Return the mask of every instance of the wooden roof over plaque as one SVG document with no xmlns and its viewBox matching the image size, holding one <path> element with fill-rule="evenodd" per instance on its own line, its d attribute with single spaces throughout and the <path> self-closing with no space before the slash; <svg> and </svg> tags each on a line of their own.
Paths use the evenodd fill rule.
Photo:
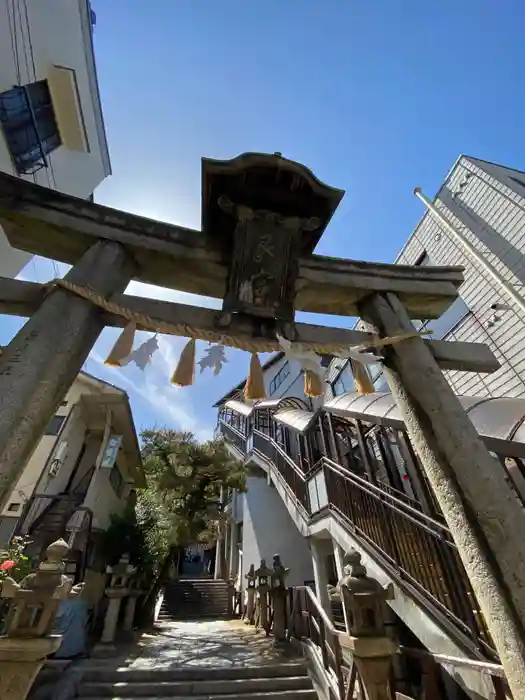
<svg viewBox="0 0 525 700">
<path fill-rule="evenodd" d="M 202 231 L 215 239 L 224 237 L 231 242 L 233 231 L 231 222 L 219 206 L 219 197 L 224 196 L 237 203 L 241 202 L 252 209 L 266 209 L 287 216 L 319 219 L 319 227 L 302 234 L 300 257 L 306 257 L 312 254 L 324 231 L 344 196 L 346 191 L 323 184 L 305 165 L 285 158 L 280 154 L 244 153 L 231 160 L 202 159 Z"/>
<path fill-rule="evenodd" d="M 223 161 L 202 159 L 202 231 L 223 254 L 223 259 L 229 268 L 227 286 L 223 307 L 225 311 L 248 314 L 254 316 L 290 321 L 294 318 L 295 285 L 300 257 L 310 257 L 345 192 L 321 183 L 309 169 L 278 154 L 245 153 L 231 160 Z"/>
</svg>

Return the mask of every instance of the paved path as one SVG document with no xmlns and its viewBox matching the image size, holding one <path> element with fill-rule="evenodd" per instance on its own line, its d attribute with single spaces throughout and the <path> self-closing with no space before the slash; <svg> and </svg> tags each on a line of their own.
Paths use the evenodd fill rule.
<svg viewBox="0 0 525 700">
<path fill-rule="evenodd" d="M 128 654 L 117 659 L 90 659 L 85 662 L 90 666 L 108 665 L 139 669 L 168 669 L 193 667 L 214 668 L 226 668 L 281 663 L 297 659 L 297 654 L 291 647 L 275 648 L 272 637 L 267 638 L 263 631 L 259 632 L 237 620 L 227 621 L 210 621 L 157 623 L 153 630 L 142 635 L 136 647 L 132 649 L 128 648 Z"/>
</svg>

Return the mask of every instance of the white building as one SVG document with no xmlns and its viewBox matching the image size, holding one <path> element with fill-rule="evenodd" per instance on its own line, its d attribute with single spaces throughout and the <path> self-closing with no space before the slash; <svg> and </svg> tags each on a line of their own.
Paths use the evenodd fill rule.
<svg viewBox="0 0 525 700">
<path fill-rule="evenodd" d="M 257 565 L 264 558 L 269 565 L 274 554 L 279 553 L 285 565 L 293 557 L 294 567 L 289 584 L 296 585 L 313 580 L 312 562 L 307 542 L 296 527 L 278 493 L 270 487 L 267 476 L 262 470 L 252 469 L 247 479 L 247 492 L 243 494 L 233 494 L 230 510 L 233 523 L 226 540 L 222 556 L 226 556 L 226 564 L 229 575 L 233 578 L 239 574 L 244 575 L 252 564 Z M 265 389 L 270 403 L 289 396 L 302 398 L 308 407 L 310 401 L 304 394 L 303 382 L 300 367 L 296 362 L 291 363 L 285 358 L 284 353 L 275 353 L 263 366 Z M 243 381 L 217 402 L 216 406 L 223 406 L 230 400 L 242 402 Z M 277 540 L 275 536 L 276 531 L 284 535 Z M 276 548 L 278 540 L 279 552 Z"/>
<path fill-rule="evenodd" d="M 111 172 L 97 77 L 93 40 L 93 27 L 95 16 L 87 0 L 8 0 L 0 5 L 0 170 L 80 198 L 90 198 L 96 188 Z M 0 276 L 15 277 L 31 257 L 10 247 L 0 226 Z"/>
<path fill-rule="evenodd" d="M 326 586 L 342 574 L 342 551 L 351 547 L 359 550 L 370 573 L 383 583 L 394 585 L 395 595 L 390 604 L 402 629 L 409 628 L 424 648 L 453 656 L 475 656 L 490 641 L 452 540 L 409 441 L 378 364 L 369 369 L 377 393 L 358 398 L 348 362 L 337 358 L 330 362 L 325 399 L 313 405 L 305 394 L 299 367 L 290 365 L 281 352 L 264 364 L 264 376 L 268 399 L 251 406 L 243 402 L 242 382 L 216 404 L 220 409 L 220 428 L 230 448 L 249 467 L 248 492 L 233 498 L 233 524 L 224 543 L 229 574 L 241 573 L 241 582 L 250 565 L 279 551 L 285 566 L 291 567 L 289 586 L 313 579 L 324 609 L 331 614 Z M 432 329 L 434 338 L 485 343 L 493 350 L 502 367 L 489 375 L 450 371 L 445 374 L 490 450 L 508 472 L 517 496 L 525 503 L 525 319 L 494 279 L 456 243 L 429 211 L 422 218 L 395 261 L 404 265 L 463 265 L 465 280 L 459 290 L 460 296 L 437 321 L 414 321 L 416 326 Z M 434 205 L 518 291 L 525 282 L 525 173 L 464 156 L 458 159 L 435 198 Z M 491 689 L 474 674 L 464 671 L 455 678 L 472 697 L 490 697 Z M 465 591 L 453 603 L 457 590 Z M 437 524 L 428 529 L 429 517 Z"/>
<path fill-rule="evenodd" d="M 431 212 L 426 211 L 401 251 L 395 263 L 415 265 L 458 265 L 463 267 L 465 280 L 459 290 L 460 296 L 439 319 L 415 324 L 433 330 L 433 338 L 484 343 L 494 352 L 501 365 L 499 371 L 488 375 L 454 371 L 446 372 L 447 378 L 458 395 L 525 397 L 525 316 L 508 298 L 492 277 L 450 235 Z M 519 291 L 523 291 L 525 283 L 525 173 L 467 156 L 461 156 L 453 166 L 435 198 L 434 205 L 483 255 L 492 266 Z M 334 361 L 331 366 L 329 392 L 336 395 L 352 390 L 353 381 L 346 362 Z M 380 372 L 380 367 L 376 367 L 372 378 L 378 391 L 385 390 L 386 384 Z M 364 328 L 364 324 L 358 323 L 358 328 Z"/>
<path fill-rule="evenodd" d="M 138 441 L 127 392 L 82 371 L 70 388 L 48 425 L 13 489 L 0 515 L 0 548 L 6 545 L 14 534 L 30 535 L 33 550 L 38 554 L 51 542 L 63 536 L 70 544 L 70 572 L 82 577 L 87 569 L 97 569 L 97 549 L 100 536 L 110 525 L 112 516 L 121 515 L 129 503 L 134 503 L 135 490 L 146 486 Z"/>
</svg>

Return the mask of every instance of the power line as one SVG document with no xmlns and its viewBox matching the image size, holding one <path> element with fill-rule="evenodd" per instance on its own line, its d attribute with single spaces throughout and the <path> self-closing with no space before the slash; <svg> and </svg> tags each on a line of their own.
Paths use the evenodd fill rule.
<svg viewBox="0 0 525 700">
<path fill-rule="evenodd" d="M 36 82 L 37 77 L 36 74 L 36 68 L 33 48 L 31 34 L 31 29 L 29 21 L 29 16 L 27 4 L 27 0 L 23 0 L 24 4 L 24 9 L 27 32 L 30 51 L 30 56 L 32 64 L 33 74 L 33 78 Z"/>
</svg>

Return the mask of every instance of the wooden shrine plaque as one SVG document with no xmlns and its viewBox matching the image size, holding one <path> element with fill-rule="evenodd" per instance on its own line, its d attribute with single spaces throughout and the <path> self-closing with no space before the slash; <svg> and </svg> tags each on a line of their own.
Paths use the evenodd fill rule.
<svg viewBox="0 0 525 700">
<path fill-rule="evenodd" d="M 234 240 L 234 248 L 230 265 L 227 290 L 223 305 L 224 311 L 243 313 L 255 316 L 290 321 L 294 319 L 294 292 L 298 269 L 298 256 L 303 222 L 297 217 L 284 217 L 269 211 L 254 211 L 240 205 L 237 209 L 238 222 L 235 229 Z"/>
</svg>

